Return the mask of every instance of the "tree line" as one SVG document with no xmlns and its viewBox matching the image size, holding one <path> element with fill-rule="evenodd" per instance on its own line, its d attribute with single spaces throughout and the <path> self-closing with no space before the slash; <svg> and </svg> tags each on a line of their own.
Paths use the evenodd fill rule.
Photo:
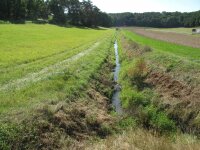
<svg viewBox="0 0 200 150">
<path fill-rule="evenodd" d="M 173 12 L 158 12 L 136 13 L 119 13 L 109 14 L 102 12 L 99 8 L 92 4 L 91 0 L 85 0 L 81 1 L 77 0 L 0 0 L 0 20 L 4 20 L 14 22 L 22 22 L 26 20 L 50 22 L 56 24 L 69 24 L 79 26 L 85 26 L 90 27 L 103 26 L 107 27 L 116 26 L 132 26 L 155 27 L 163 27 L 167 28 L 174 27 L 191 27 L 200 26 L 200 11 L 193 12 L 189 13 Z"/>
<path fill-rule="evenodd" d="M 52 23 L 59 24 L 68 24 L 80 26 L 86 26 L 90 27 L 103 26 L 108 27 L 112 26 L 112 17 L 107 14 L 101 11 L 100 10 L 99 8 L 92 4 L 93 3 L 89 0 L 84 0 L 80 2 L 79 0 L 0 0 L 0 20 L 4 20 L 14 22 L 22 22 L 26 20 L 30 20 L 34 21 L 41 20 L 49 20 L 51 24 Z"/>
<path fill-rule="evenodd" d="M 132 26 L 151 27 L 162 27 L 166 28 L 177 27 L 191 27 L 200 26 L 200 11 L 196 11 L 196 12 L 185 13 L 177 12 L 155 12 L 137 13 L 119 13 L 109 14 L 112 16 L 113 20 L 113 25 L 116 26 Z"/>
</svg>

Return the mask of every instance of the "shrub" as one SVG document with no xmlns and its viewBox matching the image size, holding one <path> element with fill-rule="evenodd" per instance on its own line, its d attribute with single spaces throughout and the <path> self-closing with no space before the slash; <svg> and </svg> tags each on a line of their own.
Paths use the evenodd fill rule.
<svg viewBox="0 0 200 150">
<path fill-rule="evenodd" d="M 132 60 L 134 57 L 134 51 L 132 50 L 127 50 L 125 54 L 128 60 Z"/>
<path fill-rule="evenodd" d="M 121 95 L 121 97 L 119 97 L 123 100 L 122 102 L 123 108 L 125 108 L 134 109 L 135 105 L 137 108 L 137 106 L 142 105 L 145 103 L 145 98 L 142 94 L 135 91 L 131 89 L 125 89 L 127 90 L 122 90 Z"/>
<path fill-rule="evenodd" d="M 7 21 L 0 20 L 0 24 L 11 24 L 9 23 L 11 22 Z"/>
<path fill-rule="evenodd" d="M 144 60 L 144 59 L 141 58 L 137 60 L 134 65 L 129 68 L 128 71 L 128 76 L 133 84 L 134 84 L 139 88 L 137 89 L 141 89 L 144 85 L 144 79 L 146 78 L 147 74 L 147 66 Z"/>
<path fill-rule="evenodd" d="M 118 126 L 123 129 L 126 129 L 130 127 L 132 128 L 136 127 L 136 123 L 137 124 L 135 119 L 131 117 L 126 117 L 128 118 L 123 118 L 123 119 L 119 121 Z"/>
<path fill-rule="evenodd" d="M 174 64 L 169 64 L 166 68 L 166 72 L 169 72 L 173 70 L 174 66 Z"/>
<path fill-rule="evenodd" d="M 112 128 L 113 127 L 111 127 L 107 124 L 103 123 L 102 125 L 101 123 L 101 127 L 99 133 L 99 134 L 101 137 L 105 137 L 115 132 L 114 131 Z"/>
<path fill-rule="evenodd" d="M 135 107 L 142 106 L 146 106 L 150 104 L 150 100 L 141 92 L 132 92 L 132 96 L 129 102 L 129 105 L 132 106 L 137 106 Z"/>
<path fill-rule="evenodd" d="M 17 127 L 18 126 L 11 124 L 13 125 L 9 124 L 10 125 L 6 124 L 1 124 L 0 127 L 0 149 L 7 150 L 11 149 L 11 145 L 15 142 L 17 142 L 16 139 L 17 141 L 20 137 L 20 130 L 19 126 Z"/>
<path fill-rule="evenodd" d="M 34 19 L 33 23 L 38 24 L 47 24 L 49 22 L 47 20 L 39 19 L 35 20 Z"/>
<path fill-rule="evenodd" d="M 165 132 L 174 132 L 175 130 L 175 123 L 171 120 L 169 119 L 165 113 L 161 112 L 158 111 L 158 109 L 151 105 L 146 107 L 145 106 L 144 113 L 145 115 L 146 113 L 146 118 L 145 122 L 149 124 L 144 125 L 147 126 L 148 126 L 152 127 L 162 133 Z"/>
<path fill-rule="evenodd" d="M 152 48 L 146 45 L 145 47 L 144 45 L 143 51 L 146 52 L 151 52 L 152 50 Z"/>
<path fill-rule="evenodd" d="M 131 50 L 135 50 L 140 48 L 139 44 L 133 41 L 129 40 L 129 42 L 128 43 Z"/>
<path fill-rule="evenodd" d="M 159 131 L 164 132 L 174 132 L 175 130 L 175 123 L 171 120 L 169 119 L 165 113 L 161 112 L 159 112 L 154 119 L 155 120 L 152 120 L 153 127 L 154 125 L 156 129 L 157 128 Z"/>
</svg>

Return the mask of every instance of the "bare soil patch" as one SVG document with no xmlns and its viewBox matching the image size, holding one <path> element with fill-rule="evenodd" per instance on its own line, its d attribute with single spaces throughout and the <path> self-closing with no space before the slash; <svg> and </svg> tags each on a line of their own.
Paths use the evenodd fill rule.
<svg viewBox="0 0 200 150">
<path fill-rule="evenodd" d="M 153 31 L 147 30 L 144 28 L 132 28 L 128 30 L 134 31 L 134 32 L 143 36 L 144 36 L 160 40 L 169 42 L 182 45 L 188 46 L 196 48 L 200 48 L 200 39 L 199 37 L 195 37 L 191 35 L 180 34 L 178 33 L 167 32 Z"/>
</svg>

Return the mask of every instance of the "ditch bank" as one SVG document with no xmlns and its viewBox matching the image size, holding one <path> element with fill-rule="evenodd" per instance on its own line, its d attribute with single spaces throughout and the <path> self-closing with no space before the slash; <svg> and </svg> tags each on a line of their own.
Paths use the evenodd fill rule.
<svg viewBox="0 0 200 150">
<path fill-rule="evenodd" d="M 112 41 L 107 56 L 99 67 L 98 71 L 90 76 L 90 79 L 87 86 L 83 89 L 69 101 L 49 102 L 38 108 L 33 116 L 24 120 L 17 124 L 13 124 L 9 123 L 4 126 L 0 130 L 3 135 L 0 137 L 0 141 L 2 141 L 5 143 L 0 143 L 0 148 L 5 149 L 62 149 L 67 147 L 69 149 L 78 149 L 84 148 L 84 142 L 92 139 L 99 138 L 105 138 L 109 135 L 113 134 L 113 132 L 117 131 L 116 124 L 118 121 L 117 117 L 110 114 L 111 111 L 113 111 L 112 101 L 111 101 L 113 94 L 115 83 L 113 80 L 113 73 L 112 71 L 114 67 L 113 43 Z"/>
<path fill-rule="evenodd" d="M 182 133 L 188 133 L 199 136 L 200 135 L 199 108 L 199 92 L 198 87 L 193 87 L 190 85 L 180 81 L 173 77 L 172 72 L 164 72 L 159 69 L 151 66 L 156 62 L 149 60 L 147 56 L 150 51 L 150 48 L 140 47 L 142 46 L 124 37 L 122 37 L 123 54 L 127 61 L 129 61 L 127 69 L 128 73 L 124 75 L 124 80 L 130 78 L 129 82 L 132 84 L 125 83 L 130 86 L 134 89 L 136 86 L 136 89 L 132 91 L 125 91 L 123 94 L 126 101 L 125 104 L 128 105 L 128 111 L 139 119 L 141 123 L 144 127 L 149 129 L 156 128 L 157 130 L 164 129 L 174 130 L 175 128 L 182 131 Z M 164 70 L 168 70 L 165 67 Z M 129 65 L 131 63 L 134 65 Z M 135 62 L 133 61 L 135 58 Z M 140 108 L 142 105 L 142 109 Z M 130 95 L 132 96 L 125 96 Z"/>
</svg>

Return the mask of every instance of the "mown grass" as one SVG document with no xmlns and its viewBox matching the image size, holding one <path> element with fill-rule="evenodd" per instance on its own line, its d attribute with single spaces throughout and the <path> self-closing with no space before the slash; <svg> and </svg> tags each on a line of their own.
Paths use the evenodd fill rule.
<svg viewBox="0 0 200 150">
<path fill-rule="evenodd" d="M 36 105 L 40 105 L 41 102 L 54 101 L 73 99 L 73 97 L 79 96 L 79 90 L 85 87 L 91 74 L 97 70 L 99 65 L 103 62 L 109 48 L 113 33 L 113 30 L 105 29 L 99 30 L 89 29 L 67 28 L 50 25 L 41 25 L 28 24 L 24 25 L 4 25 L 0 26 L 0 40 L 1 46 L 0 51 L 1 55 L 0 60 L 1 65 L 0 68 L 0 80 L 1 88 L 8 84 L 9 84 L 21 79 L 31 80 L 33 78 L 27 78 L 45 69 L 52 68 L 46 72 L 49 75 L 44 78 L 42 73 L 34 82 L 30 81 L 30 84 L 26 84 L 20 88 L 14 87 L 0 91 L 0 104 L 1 102 L 0 111 L 2 113 L 11 112 L 13 113 L 18 112 L 22 109 L 28 110 Z M 86 51 L 92 47 L 94 47 L 93 49 L 77 60 L 60 65 L 59 63 L 78 54 L 78 53 Z M 99 45 L 94 46 L 96 42 Z"/>
<path fill-rule="evenodd" d="M 48 121 L 52 121 L 55 112 L 54 108 L 52 109 L 52 104 L 56 104 L 63 103 L 63 107 L 70 108 L 70 104 L 77 102 L 77 110 L 81 109 L 79 103 L 81 104 L 81 101 L 90 101 L 86 98 L 89 98 L 86 93 L 88 89 L 91 86 L 89 82 L 92 80 L 96 80 L 97 76 L 99 76 L 99 70 L 101 70 L 102 65 L 107 65 L 108 58 L 111 53 L 111 49 L 113 49 L 113 39 L 112 34 L 111 36 L 103 40 L 100 45 L 83 58 L 71 63 L 71 66 L 67 67 L 64 71 L 41 82 L 30 86 L 30 87 L 13 93 L 16 97 L 16 101 L 20 100 L 18 103 L 14 102 L 4 106 L 5 110 L 1 109 L 1 113 L 3 111 L 4 116 L 2 115 L 0 126 L 0 149 L 15 149 L 20 148 L 35 149 L 32 147 L 41 147 L 44 145 L 39 145 L 37 140 L 43 136 L 42 132 L 46 132 L 41 126 L 44 126 L 48 128 Z M 52 134 L 53 141 L 57 141 L 56 145 L 62 144 L 58 142 L 63 140 L 68 147 L 69 145 L 69 139 L 62 139 L 60 136 L 60 131 L 63 137 L 68 136 L 67 133 L 63 133 L 63 125 L 61 131 L 57 128 L 55 128 L 60 125 L 56 123 L 56 127 L 52 129 L 51 131 L 47 131 L 47 134 Z M 13 117 L 7 117 L 13 119 L 8 124 L 5 113 L 10 110 L 16 110 L 19 112 L 28 113 L 28 119 L 25 114 L 20 116 L 15 114 Z M 97 128 L 101 128 L 102 132 L 108 133 L 110 131 L 109 127 L 105 125 Z M 111 88 L 106 92 L 105 89 L 99 89 L 104 92 L 109 93 Z M 96 101 L 92 101 L 88 102 L 95 105 Z M 92 105 L 92 106 L 95 112 L 97 107 Z M 78 117 L 73 119 L 80 119 L 81 120 L 83 116 L 81 118 L 77 118 L 81 116 L 76 116 Z M 10 95 L 5 95 L 5 97 L 12 98 L 8 96 Z M 54 105 L 56 110 L 58 105 Z M 21 121 L 21 117 L 26 117 L 24 118 Z M 32 119 L 32 123 L 28 122 Z M 33 118 L 38 117 L 36 120 Z M 73 138 L 70 140 L 75 141 Z M 31 112 L 33 116 L 29 113 Z M 42 111 L 42 113 L 38 112 Z M 70 120 L 68 120 L 70 124 Z M 43 102 L 46 101 L 47 103 Z"/>
<path fill-rule="evenodd" d="M 36 72 L 50 65 L 54 64 L 70 57 L 88 48 L 95 42 L 110 34 L 113 30 L 99 30 L 87 29 L 69 28 L 59 27 L 51 25 L 36 25 L 32 24 L 20 25 L 0 25 L 0 46 L 1 44 L 0 53 L 0 84 L 5 84 L 11 81 L 22 77 L 30 73 Z"/>
<path fill-rule="evenodd" d="M 72 63 L 68 66 L 59 72 L 37 83 L 32 84 L 27 87 L 20 90 L 16 90 L 5 92 L 0 92 L 1 101 L 0 112 L 8 112 L 10 109 L 13 110 L 19 109 L 31 105 L 31 107 L 39 102 L 44 101 L 56 101 L 73 99 L 77 96 L 81 96 L 79 90 L 84 90 L 85 86 L 87 86 L 87 83 L 92 73 L 95 73 L 99 66 L 104 60 L 107 54 L 110 45 L 111 37 L 110 37 L 103 40 L 101 44 L 92 51 L 92 52 L 78 60 Z"/>
<path fill-rule="evenodd" d="M 142 36 L 139 35 L 127 30 L 124 30 L 123 32 L 126 36 L 127 37 L 133 41 L 134 41 L 140 44 L 144 45 L 148 45 L 152 47 L 155 51 L 158 51 L 170 53 L 176 55 L 180 57 L 184 57 L 182 58 L 185 59 L 191 60 L 195 62 L 199 60 L 200 58 L 200 52 L 199 54 L 200 49 L 198 48 L 194 48 L 186 46 L 179 45 L 162 41 Z"/>
<path fill-rule="evenodd" d="M 32 24 L 18 25 L 8 24 L 10 25 L 0 25 L 0 44 L 1 46 L 0 51 L 1 55 L 0 60 L 0 68 L 4 67 L 15 66 L 21 64 L 28 63 L 32 61 L 40 59 L 69 50 L 85 44 L 89 42 L 94 41 L 99 39 L 110 31 L 106 30 L 98 30 L 88 29 L 70 28 L 60 27 L 52 25 L 36 25 Z"/>
</svg>

